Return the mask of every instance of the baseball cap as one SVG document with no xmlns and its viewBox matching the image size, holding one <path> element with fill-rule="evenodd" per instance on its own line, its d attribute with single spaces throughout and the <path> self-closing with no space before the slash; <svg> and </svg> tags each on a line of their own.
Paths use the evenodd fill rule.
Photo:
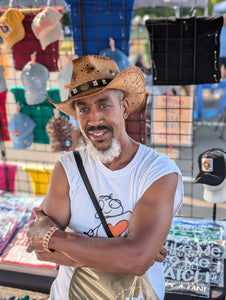
<svg viewBox="0 0 226 300">
<path fill-rule="evenodd" d="M 49 76 L 49 72 L 47 68 L 41 64 L 37 63 L 38 62 L 32 63 L 30 60 L 24 67 L 21 73 L 21 80 L 23 85 L 25 89 L 25 98 L 28 105 L 40 104 L 41 103 L 45 101 L 46 88 L 47 82 Z"/>
<path fill-rule="evenodd" d="M 115 49 L 114 52 L 111 48 L 107 48 L 100 51 L 99 55 L 108 57 L 115 61 L 120 71 L 121 71 L 126 68 L 130 66 L 131 65 L 128 58 L 125 53 L 118 49 Z"/>
<path fill-rule="evenodd" d="M 54 42 L 59 40 L 62 34 L 62 29 L 61 22 L 62 14 L 55 9 L 48 7 L 45 8 L 45 9 L 37 14 L 33 20 L 31 25 L 33 33 L 40 42 L 42 49 L 45 50 L 48 45 Z"/>
<path fill-rule="evenodd" d="M 0 93 L 6 90 L 7 86 L 6 87 L 6 82 L 4 76 L 4 69 L 1 65 L 0 68 Z"/>
<path fill-rule="evenodd" d="M 206 151 L 200 154 L 198 158 L 199 169 L 199 173 L 196 177 L 194 182 L 196 183 L 200 183 L 209 185 L 214 186 L 221 184 L 224 180 L 226 176 L 226 154 L 224 150 L 220 149 L 215 149 L 215 148 Z"/>
<path fill-rule="evenodd" d="M 29 116 L 20 112 L 14 114 L 9 122 L 8 127 L 9 131 L 10 131 L 13 143 L 13 149 L 16 150 L 25 149 L 29 147 L 33 142 L 33 130 L 35 126 L 36 126 L 34 122 Z"/>
<path fill-rule="evenodd" d="M 10 8 L 1 16 L 0 21 L 0 34 L 1 36 L 6 42 L 10 48 L 15 44 L 24 38 L 25 34 L 25 30 L 22 21 L 24 17 L 23 13 L 13 8 Z"/>
<path fill-rule="evenodd" d="M 65 64 L 67 65 L 63 66 L 59 72 L 57 79 L 58 84 L 60 91 L 61 102 L 68 99 L 69 91 L 69 87 L 68 87 L 70 84 L 72 73 L 72 64 Z"/>
</svg>

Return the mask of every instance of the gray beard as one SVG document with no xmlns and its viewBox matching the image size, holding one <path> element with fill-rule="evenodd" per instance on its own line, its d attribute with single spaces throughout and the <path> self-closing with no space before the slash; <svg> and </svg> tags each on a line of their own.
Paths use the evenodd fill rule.
<svg viewBox="0 0 226 300">
<path fill-rule="evenodd" d="M 90 140 L 87 139 L 86 141 L 87 145 L 87 148 L 90 154 L 94 160 L 99 159 L 103 164 L 112 162 L 112 161 L 120 155 L 121 151 L 121 147 L 119 143 L 116 139 L 113 138 L 111 144 L 109 148 L 105 150 L 100 150 L 95 147 Z"/>
</svg>

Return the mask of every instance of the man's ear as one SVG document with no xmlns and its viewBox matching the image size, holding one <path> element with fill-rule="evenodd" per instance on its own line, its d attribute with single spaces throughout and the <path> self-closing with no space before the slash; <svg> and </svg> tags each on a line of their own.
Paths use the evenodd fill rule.
<svg viewBox="0 0 226 300">
<path fill-rule="evenodd" d="M 123 115 L 124 119 L 127 119 L 129 114 L 129 103 L 127 98 L 124 98 L 122 102 L 123 108 Z"/>
</svg>

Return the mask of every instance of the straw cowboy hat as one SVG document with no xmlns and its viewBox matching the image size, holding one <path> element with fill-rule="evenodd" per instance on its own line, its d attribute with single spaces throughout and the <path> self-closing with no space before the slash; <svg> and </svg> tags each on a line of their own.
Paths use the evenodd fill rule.
<svg viewBox="0 0 226 300">
<path fill-rule="evenodd" d="M 69 96 L 67 100 L 60 103 L 55 103 L 47 96 L 46 96 L 49 101 L 62 112 L 74 118 L 77 118 L 75 110 L 73 106 L 73 101 L 79 100 L 98 94 L 98 93 L 107 89 L 115 89 L 124 91 L 129 103 L 129 115 L 130 115 L 141 110 L 145 102 L 146 96 L 146 91 L 144 75 L 138 67 L 130 66 L 120 72 L 115 62 L 107 57 L 96 55 L 87 55 L 73 60 L 73 66 L 71 82 L 69 88 Z"/>
</svg>

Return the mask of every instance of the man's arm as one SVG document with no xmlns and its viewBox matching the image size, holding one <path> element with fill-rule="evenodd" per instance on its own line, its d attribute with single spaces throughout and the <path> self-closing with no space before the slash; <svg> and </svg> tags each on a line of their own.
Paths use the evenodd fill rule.
<svg viewBox="0 0 226 300">
<path fill-rule="evenodd" d="M 177 184 L 177 174 L 174 173 L 164 176 L 152 184 L 137 204 L 131 216 L 128 231 L 128 236 L 123 238 L 89 238 L 58 230 L 54 233 L 49 242 L 49 247 L 65 254 L 67 257 L 84 265 L 107 272 L 118 273 L 133 273 L 139 275 L 143 274 L 152 264 L 164 243 L 172 222 L 174 197 Z M 44 235 L 51 225 L 43 224 L 48 220 L 39 212 L 37 212 L 38 223 L 32 224 L 29 234 L 36 240 L 40 240 L 40 250 L 42 246 L 41 242 Z M 61 211 L 61 206 L 57 204 L 58 212 L 56 213 L 57 219 L 67 225 L 65 218 L 61 218 L 61 213 L 66 215 L 65 210 Z M 52 206 L 47 200 L 44 203 L 44 211 L 53 218 Z M 66 182 L 61 182 L 53 175 L 53 182 L 62 186 Z M 69 192 L 67 191 L 67 199 L 69 202 Z M 34 241 L 29 246 L 34 247 Z M 66 197 L 62 193 L 61 197 Z"/>
<path fill-rule="evenodd" d="M 69 222 L 70 216 L 70 210 L 69 187 L 68 181 L 63 167 L 61 163 L 58 161 L 55 166 L 51 176 L 48 191 L 44 199 L 39 208 L 41 209 L 44 214 L 50 216 L 50 226 L 56 226 L 64 231 L 67 226 Z M 43 250 L 44 251 L 36 251 L 36 255 L 39 260 L 53 262 L 61 265 L 65 265 L 75 267 L 82 266 L 77 261 L 67 256 L 61 251 L 55 251 L 51 253 L 47 252 Z"/>
</svg>

